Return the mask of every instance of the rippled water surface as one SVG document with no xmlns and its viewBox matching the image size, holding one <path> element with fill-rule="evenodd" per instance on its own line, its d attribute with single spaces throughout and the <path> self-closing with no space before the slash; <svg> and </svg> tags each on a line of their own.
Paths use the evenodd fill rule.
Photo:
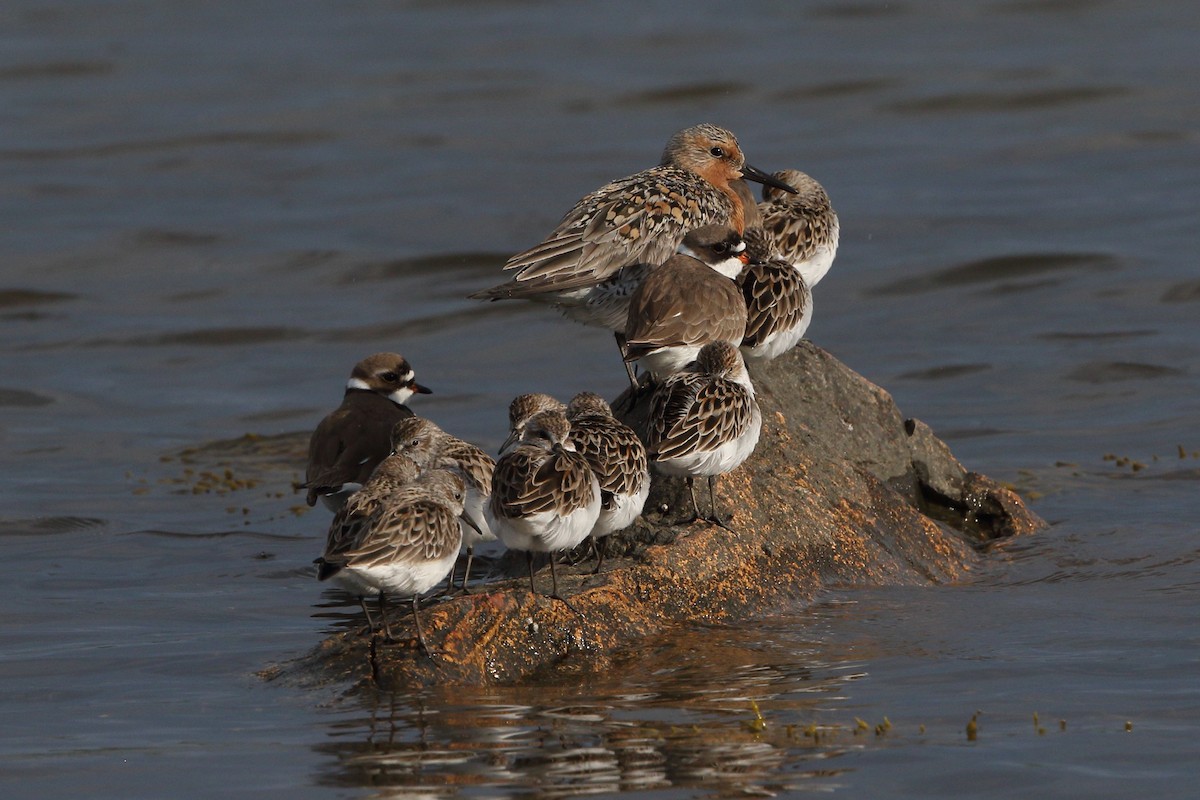
<svg viewBox="0 0 1200 800">
<path fill-rule="evenodd" d="M 716 797 L 834 791 L 870 796 L 1191 797 L 1199 775 L 1200 687 L 1200 273 L 1196 272 L 1197 144 L 1196 4 L 1073 0 L 899 3 L 670 4 L 257 2 L 9 2 L 0 9 L 0 467 L 0 537 L 8 564 L 0 593 L 0 792 L 7 797 L 196 797 L 563 796 L 593 793 Z M 737 629 L 702 627 L 648 642 L 603 676 L 542 686 L 384 696 L 261 681 L 258 671 L 302 654 L 350 619 L 354 608 L 312 579 L 327 519 L 293 492 L 306 432 L 337 402 L 350 365 L 370 351 L 400 349 L 435 392 L 419 410 L 491 449 L 503 438 L 506 402 L 519 391 L 621 390 L 610 338 L 528 305 L 471 303 L 464 295 L 496 280 L 502 259 L 542 237 L 576 198 L 605 181 L 653 164 L 671 131 L 706 119 L 733 128 L 756 167 L 806 169 L 827 187 L 842 218 L 842 251 L 817 293 L 811 339 L 893 393 L 904 412 L 929 422 L 968 466 L 1015 485 L 1053 527 L 989 553 L 969 583 L 934 587 L 833 587 L 812 606 L 772 609 Z"/>
</svg>

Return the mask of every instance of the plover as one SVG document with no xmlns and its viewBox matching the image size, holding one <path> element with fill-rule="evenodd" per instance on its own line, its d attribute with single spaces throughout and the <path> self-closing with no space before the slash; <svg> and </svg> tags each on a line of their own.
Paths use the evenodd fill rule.
<svg viewBox="0 0 1200 800">
<path fill-rule="evenodd" d="M 702 346 L 712 341 L 725 341 L 740 344 L 744 336 L 746 324 L 746 303 L 734 280 L 746 264 L 745 245 L 739 233 L 727 226 L 711 225 L 690 231 L 684 240 L 681 254 L 674 256 L 647 276 L 631 297 L 625 331 L 627 361 L 637 360 L 659 381 L 678 371 L 695 359 Z"/>
<path fill-rule="evenodd" d="M 606 328 L 612 330 L 623 359 L 627 351 L 626 327 L 629 320 L 629 310 L 633 297 L 647 277 L 663 265 L 639 263 L 624 267 L 583 294 L 575 294 L 562 298 L 556 306 L 567 316 L 585 324 Z M 735 235 L 732 230 L 723 226 L 713 225 L 700 228 L 687 233 L 677 250 L 677 255 L 691 256 L 707 263 L 722 260 L 723 255 L 715 250 L 738 247 L 731 237 Z M 743 180 L 734 181 L 739 194 L 748 197 L 746 221 L 760 222 L 752 194 Z M 638 385 L 630 361 L 624 361 L 628 377 L 635 391 Z M 735 273 L 743 268 L 743 261 L 724 268 L 720 265 L 716 266 L 719 271 Z M 670 292 L 669 287 L 663 291 Z"/>
<path fill-rule="evenodd" d="M 490 493 L 495 460 L 479 447 L 446 432 L 430 420 L 415 416 L 399 422 L 393 427 L 392 440 L 395 453 L 412 459 L 422 470 L 440 467 L 457 472 L 463 480 L 466 488 L 461 525 L 467 559 L 461 586 L 463 592 L 469 592 L 468 584 L 475 545 L 483 541 L 494 541 L 496 537 L 488 525 L 484 512 Z M 453 569 L 448 583 L 453 587 Z"/>
<path fill-rule="evenodd" d="M 772 239 L 760 228 L 748 228 L 744 236 L 750 261 L 737 280 L 747 306 L 747 325 L 740 349 L 747 359 L 772 359 L 794 347 L 804 335 L 812 320 L 813 306 L 812 294 L 800 272 L 776 253 Z"/>
<path fill-rule="evenodd" d="M 356 364 L 348 381 L 341 405 L 321 421 L 310 438 L 306 475 L 307 503 L 312 507 L 320 496 L 334 512 L 341 507 L 347 496 L 362 486 L 375 468 L 391 451 L 391 431 L 395 423 L 414 414 L 405 404 L 414 393 L 427 394 L 431 391 L 415 381 L 413 369 L 404 357 L 395 353 L 375 353 Z"/>
<path fill-rule="evenodd" d="M 587 461 L 597 479 L 601 495 L 601 510 L 590 535 L 597 552 L 596 573 L 601 569 L 608 535 L 626 528 L 641 514 L 650 488 L 650 478 L 645 447 L 632 429 L 614 418 L 609 404 L 596 393 L 580 392 L 569 402 L 567 413 L 570 429 L 569 438 L 575 448 Z"/>
<path fill-rule="evenodd" d="M 510 282 L 470 295 L 476 299 L 526 298 L 557 302 L 570 293 L 584 293 L 625 266 L 638 263 L 659 264 L 670 258 L 688 230 L 714 223 L 730 225 L 740 232 L 744 223 L 742 200 L 730 182 L 744 178 L 772 186 L 785 193 L 793 191 L 791 187 L 747 164 L 734 134 L 709 123 L 680 130 L 669 139 L 659 165 L 609 183 L 582 198 L 543 242 L 510 258 L 503 268 L 517 272 Z"/>
<path fill-rule="evenodd" d="M 586 460 L 575 449 L 569 438 L 570 426 L 562 411 L 550 410 L 536 414 L 526 422 L 518 445 L 500 458 L 494 472 L 491 498 L 486 511 L 490 527 L 508 548 L 526 552 L 531 592 L 536 593 L 533 572 L 533 552 L 553 553 L 571 550 L 583 541 L 595 526 L 601 509 L 601 496 L 598 482 Z M 558 593 L 553 554 L 550 561 L 553 584 L 552 598 L 566 602 Z"/>
<path fill-rule="evenodd" d="M 394 455 L 384 460 L 364 487 L 348 499 L 330 526 L 325 552 L 317 560 L 319 581 L 332 578 L 358 597 L 371 630 L 375 628 L 366 606 L 366 596 L 378 596 L 382 627 L 388 639 L 392 638 L 386 615 L 386 598 L 390 595 L 410 596 L 419 644 L 426 655 L 432 655 L 421 627 L 418 610 L 419 596 L 442 581 L 453 566 L 463 539 L 458 519 L 463 509 L 464 484 L 460 476 L 445 470 L 420 471 L 407 457 Z"/>
<path fill-rule="evenodd" d="M 771 235 L 782 258 L 799 270 L 810 290 L 814 288 L 831 267 L 837 252 L 840 230 L 838 217 L 824 188 L 806 173 L 796 170 L 783 170 L 774 174 L 775 179 L 791 187 L 789 192 L 779 191 L 777 184 L 763 187 L 763 202 L 759 204 L 764 230 Z"/>
<path fill-rule="evenodd" d="M 702 349 L 693 365 L 667 379 L 652 395 L 648 421 L 647 451 L 655 469 L 664 474 L 685 477 L 690 488 L 695 520 L 700 517 L 694 489 L 694 477 L 707 477 L 709 486 L 711 515 L 707 520 L 726 528 L 716 509 L 714 485 L 717 477 L 736 468 L 751 455 L 759 439 L 762 417 L 741 354 L 736 346 L 723 341 L 709 344 Z"/>
</svg>

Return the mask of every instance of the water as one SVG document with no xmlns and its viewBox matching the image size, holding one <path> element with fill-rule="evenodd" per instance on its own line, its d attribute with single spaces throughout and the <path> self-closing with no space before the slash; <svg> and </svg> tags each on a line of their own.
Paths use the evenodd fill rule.
<svg viewBox="0 0 1200 800">
<path fill-rule="evenodd" d="M 9 565 L 2 591 L 0 785 L 9 797 L 412 796 L 551 796 L 622 792 L 655 798 L 833 791 L 900 796 L 1191 796 L 1196 778 L 1200 475 L 1200 285 L 1195 266 L 1197 13 L 1193 3 L 1017 2 L 714 4 L 629 3 L 605 12 L 559 3 L 11 2 L 0 11 L 0 365 L 0 533 Z M 494 449 L 504 433 L 506 401 L 521 390 L 619 392 L 623 379 L 609 339 L 523 305 L 473 305 L 462 296 L 495 280 L 503 257 L 538 240 L 574 199 L 608 179 L 651 164 L 671 131 L 706 119 L 734 128 L 756 167 L 803 167 L 826 185 L 843 219 L 843 250 L 819 290 L 811 338 L 893 393 L 904 412 L 931 423 L 967 465 L 1013 483 L 1053 525 L 1046 533 L 999 547 L 964 585 L 913 588 L 831 587 L 813 606 L 777 609 L 738 629 L 699 628 L 649 642 L 603 677 L 554 685 L 381 697 L 261 681 L 257 671 L 302 654 L 352 617 L 353 608 L 311 580 L 326 517 L 296 513 L 297 436 L 241 443 L 237 436 L 304 433 L 336 402 L 349 367 L 369 351 L 400 349 L 435 392 L 420 408 L 457 433 Z"/>
</svg>

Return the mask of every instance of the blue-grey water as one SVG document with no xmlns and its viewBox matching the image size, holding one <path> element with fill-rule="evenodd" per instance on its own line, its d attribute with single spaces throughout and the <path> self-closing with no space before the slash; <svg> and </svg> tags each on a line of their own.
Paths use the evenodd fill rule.
<svg viewBox="0 0 1200 800">
<path fill-rule="evenodd" d="M 607 793 L 653 798 L 771 796 L 811 791 L 873 797 L 1193 797 L 1200 775 L 1200 239 L 1199 6 L 1185 1 L 1019 0 L 976 2 L 617 3 L 485 2 L 6 0 L 0 14 L 0 529 L 5 567 L 0 589 L 0 793 L 5 797 L 552 797 Z M 893 393 L 904 413 L 928 421 L 966 465 L 1014 485 L 1053 526 L 987 554 L 970 581 L 922 588 L 830 587 L 814 605 L 766 610 L 749 625 L 689 629 L 650 642 L 612 672 L 564 685 L 433 691 L 389 697 L 261 679 L 258 672 L 301 655 L 353 617 L 353 606 L 312 580 L 328 514 L 298 512 L 296 439 L 337 403 L 351 364 L 374 350 L 401 350 L 434 392 L 418 408 L 454 432 L 494 449 L 504 434 L 506 401 L 522 390 L 619 392 L 624 379 L 608 337 L 531 306 L 471 303 L 463 295 L 497 280 L 504 257 L 539 240 L 578 197 L 607 180 L 653 164 L 671 131 L 705 120 L 731 127 L 760 169 L 803 168 L 826 185 L 842 218 L 842 251 L 818 291 L 810 338 Z"/>
</svg>

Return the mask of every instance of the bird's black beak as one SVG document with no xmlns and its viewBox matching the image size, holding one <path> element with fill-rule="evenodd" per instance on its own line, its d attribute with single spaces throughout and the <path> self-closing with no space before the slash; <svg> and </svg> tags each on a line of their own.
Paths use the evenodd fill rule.
<svg viewBox="0 0 1200 800">
<path fill-rule="evenodd" d="M 432 391 L 428 388 L 413 381 L 409 384 L 409 388 L 416 394 L 432 394 Z"/>
<path fill-rule="evenodd" d="M 482 537 L 484 535 L 480 525 L 468 514 L 465 512 L 459 516 L 462 521 L 463 521 L 477 533 Z"/>
<path fill-rule="evenodd" d="M 796 189 L 784 182 L 748 164 L 744 164 L 741 170 L 743 178 L 793 194 L 799 194 Z"/>
</svg>

